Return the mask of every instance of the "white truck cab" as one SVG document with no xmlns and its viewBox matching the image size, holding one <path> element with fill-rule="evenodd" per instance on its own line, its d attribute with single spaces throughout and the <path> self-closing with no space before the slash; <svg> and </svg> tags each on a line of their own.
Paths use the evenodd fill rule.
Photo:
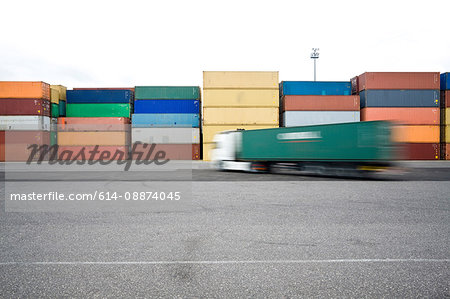
<svg viewBox="0 0 450 299">
<path fill-rule="evenodd" d="M 226 170 L 249 171 L 251 162 L 245 162 L 237 161 L 237 154 L 241 147 L 242 141 L 242 135 L 241 131 L 227 131 L 216 134 L 213 139 L 214 145 L 211 156 L 211 159 L 217 169 L 222 170 Z"/>
</svg>

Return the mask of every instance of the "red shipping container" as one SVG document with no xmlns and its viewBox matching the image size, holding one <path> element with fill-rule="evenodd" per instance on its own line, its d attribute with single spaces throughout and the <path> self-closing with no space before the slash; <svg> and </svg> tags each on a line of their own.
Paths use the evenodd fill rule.
<svg viewBox="0 0 450 299">
<path fill-rule="evenodd" d="M 160 159 L 163 160 L 167 159 L 174 160 L 200 160 L 200 144 L 156 144 L 150 156 L 150 159 L 154 159 L 157 152 L 162 150 L 165 154 L 165 157 Z M 141 160 L 146 158 L 151 149 L 151 145 L 147 145 L 145 149 L 142 144 L 138 144 L 135 148 L 132 158 L 135 161 L 139 156 L 138 152 L 142 152 Z"/>
<path fill-rule="evenodd" d="M 50 145 L 50 132 L 46 131 L 0 131 L 0 162 L 8 162 L 15 161 L 24 162 L 28 160 L 33 150 L 27 148 L 31 145 L 35 145 L 39 146 L 46 145 Z M 39 154 L 34 156 L 33 161 L 39 160 Z"/>
<path fill-rule="evenodd" d="M 359 93 L 359 85 L 358 76 L 354 76 L 356 77 L 351 78 L 351 89 L 352 95 L 358 95 Z"/>
<path fill-rule="evenodd" d="M 118 117 L 59 117 L 58 120 L 58 130 L 61 131 L 131 131 L 130 118 Z"/>
<path fill-rule="evenodd" d="M 94 150 L 95 146 L 58 146 L 58 160 L 64 160 L 68 159 L 70 161 L 75 159 L 78 160 L 87 160 L 91 158 L 91 154 L 90 152 Z M 129 160 L 129 146 L 99 146 L 93 157 L 92 161 L 99 161 L 101 156 L 103 160 L 118 160 L 119 158 L 122 160 Z M 84 159 L 81 153 L 84 149 Z M 119 153 L 123 152 L 124 154 Z"/>
<path fill-rule="evenodd" d="M 358 76 L 358 91 L 373 89 L 427 89 L 440 90 L 440 72 L 367 72 Z"/>
<path fill-rule="evenodd" d="M 440 125 L 440 108 L 428 108 L 414 107 L 410 108 L 406 107 L 389 107 L 385 108 L 371 107 L 369 108 L 361 108 L 361 121 L 367 121 L 386 120 L 396 122 L 399 124 L 410 125 Z"/>
<path fill-rule="evenodd" d="M 43 116 L 50 116 L 51 112 L 50 108 L 51 106 L 50 101 L 42 99 L 0 99 L 0 115 L 8 115 L 17 116 L 22 115 L 26 116 L 30 115 Z"/>
<path fill-rule="evenodd" d="M 440 160 L 440 143 L 405 143 L 401 144 L 402 154 L 401 159 L 408 160 Z"/>
<path fill-rule="evenodd" d="M 360 111 L 360 103 L 359 96 L 355 95 L 349 96 L 318 95 L 317 95 L 285 95 L 283 98 L 283 111 Z"/>
</svg>

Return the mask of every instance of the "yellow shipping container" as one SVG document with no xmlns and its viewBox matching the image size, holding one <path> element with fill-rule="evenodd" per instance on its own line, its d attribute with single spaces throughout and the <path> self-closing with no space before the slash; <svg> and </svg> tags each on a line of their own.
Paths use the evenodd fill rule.
<svg viewBox="0 0 450 299">
<path fill-rule="evenodd" d="M 441 128 L 441 142 L 444 143 L 450 143 L 450 125 L 443 125 L 439 128 Z"/>
<path fill-rule="evenodd" d="M 225 131 L 230 131 L 239 129 L 252 130 L 258 129 L 273 128 L 277 128 L 280 126 L 276 125 L 224 125 L 210 125 L 206 126 L 203 126 L 203 142 L 208 143 L 212 142 L 215 134 Z"/>
<path fill-rule="evenodd" d="M 203 124 L 206 125 L 279 125 L 279 108 L 203 108 Z"/>
<path fill-rule="evenodd" d="M 57 89 L 59 92 L 59 100 L 67 101 L 66 100 L 66 94 L 67 88 L 65 86 L 61 85 L 51 85 L 50 87 L 53 89 Z"/>
<path fill-rule="evenodd" d="M 450 125 L 450 108 L 441 108 L 441 112 L 440 110 L 441 116 L 441 125 Z"/>
<path fill-rule="evenodd" d="M 203 160 L 206 161 L 211 161 L 211 150 L 213 149 L 214 145 L 213 143 L 203 143 Z"/>
<path fill-rule="evenodd" d="M 128 145 L 130 142 L 130 136 L 128 132 L 112 132 L 101 131 L 97 132 L 58 132 L 57 137 L 58 145 L 66 145 L 91 146 L 100 145 L 98 146 L 107 145 Z"/>
<path fill-rule="evenodd" d="M 203 92 L 203 107 L 279 107 L 279 89 L 274 89 L 270 90 L 264 89 L 205 89 Z"/>
<path fill-rule="evenodd" d="M 50 98 L 52 104 L 53 103 L 59 104 L 60 96 L 59 90 L 54 88 L 51 88 L 51 94 Z"/>
<path fill-rule="evenodd" d="M 393 139 L 395 142 L 406 143 L 440 143 L 440 126 L 438 125 L 425 126 L 425 125 L 408 125 L 404 126 L 393 126 Z"/>
<path fill-rule="evenodd" d="M 243 88 L 254 89 L 279 89 L 279 85 L 278 72 L 264 72 L 234 71 L 203 71 L 203 88 L 206 89 L 210 88 L 229 89 Z"/>
</svg>

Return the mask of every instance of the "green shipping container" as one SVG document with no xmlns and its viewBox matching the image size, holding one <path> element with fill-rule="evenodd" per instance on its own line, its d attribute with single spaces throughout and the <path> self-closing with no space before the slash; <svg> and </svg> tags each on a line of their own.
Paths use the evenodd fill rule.
<svg viewBox="0 0 450 299">
<path fill-rule="evenodd" d="M 150 99 L 200 99 L 200 88 L 197 86 L 135 86 L 135 100 Z"/>
<path fill-rule="evenodd" d="M 365 161 L 387 161 L 395 159 L 396 148 L 391 139 L 391 123 L 383 121 L 360 122 L 339 124 L 280 128 L 242 131 L 242 143 L 237 153 L 238 160 L 245 161 L 272 161 L 276 162 L 303 161 Z"/>
<path fill-rule="evenodd" d="M 66 104 L 66 116 L 69 117 L 125 117 L 129 118 L 131 114 L 130 112 L 131 108 L 130 104 L 115 104 L 110 103 L 106 104 Z"/>
<path fill-rule="evenodd" d="M 57 143 L 57 132 L 55 131 L 51 131 L 50 134 L 50 146 L 56 145 Z"/>
<path fill-rule="evenodd" d="M 59 117 L 59 104 L 53 103 L 51 103 L 51 117 Z"/>
<path fill-rule="evenodd" d="M 59 103 L 59 114 L 60 118 L 62 116 L 66 116 L 66 101 L 64 101 L 60 100 Z"/>
</svg>

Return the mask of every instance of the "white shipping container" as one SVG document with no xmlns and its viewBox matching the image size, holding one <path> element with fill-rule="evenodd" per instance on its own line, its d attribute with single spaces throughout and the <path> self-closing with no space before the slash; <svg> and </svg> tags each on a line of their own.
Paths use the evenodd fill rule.
<svg viewBox="0 0 450 299">
<path fill-rule="evenodd" d="M 0 130 L 14 131 L 17 130 L 31 130 L 50 131 L 50 117 L 44 116 L 0 116 Z"/>
<path fill-rule="evenodd" d="M 283 127 L 304 126 L 311 125 L 332 124 L 341 123 L 356 122 L 360 121 L 360 111 L 287 111 L 283 113 Z"/>
<path fill-rule="evenodd" d="M 135 143 L 135 142 L 163 144 L 200 144 L 200 128 L 132 128 L 132 142 Z"/>
</svg>

